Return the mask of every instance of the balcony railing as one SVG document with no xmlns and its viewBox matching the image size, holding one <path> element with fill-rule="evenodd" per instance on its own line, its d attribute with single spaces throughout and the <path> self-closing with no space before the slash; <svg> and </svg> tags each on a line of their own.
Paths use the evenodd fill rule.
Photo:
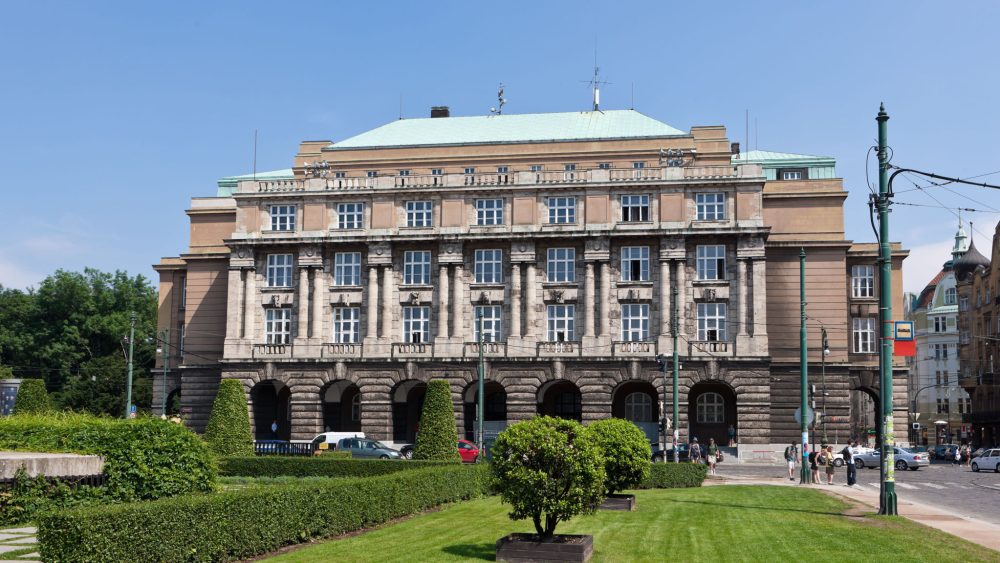
<svg viewBox="0 0 1000 563">
<path fill-rule="evenodd" d="M 652 357 L 656 355 L 657 350 L 655 342 L 639 341 L 617 341 L 612 343 L 612 355 L 616 357 Z"/>
<path fill-rule="evenodd" d="M 689 343 L 689 352 L 691 355 L 698 354 L 727 354 L 730 350 L 730 343 L 726 341 L 698 341 Z"/>
<path fill-rule="evenodd" d="M 291 358 L 293 351 L 291 344 L 254 344 L 252 352 L 254 358 Z"/>
<path fill-rule="evenodd" d="M 395 358 L 426 358 L 433 357 L 433 343 L 392 343 L 392 356 Z"/>
<path fill-rule="evenodd" d="M 363 345 L 359 343 L 325 343 L 322 353 L 324 358 L 361 358 L 363 355 Z"/>
<path fill-rule="evenodd" d="M 580 356 L 582 352 L 580 341 L 564 341 L 562 342 L 539 342 L 537 346 L 537 353 L 539 357 L 547 356 L 562 357 L 571 357 Z"/>
<path fill-rule="evenodd" d="M 506 342 L 482 342 L 483 355 L 486 357 L 506 357 L 507 353 L 507 346 Z M 464 357 L 478 357 L 480 345 L 478 342 L 466 342 L 464 345 Z"/>
</svg>

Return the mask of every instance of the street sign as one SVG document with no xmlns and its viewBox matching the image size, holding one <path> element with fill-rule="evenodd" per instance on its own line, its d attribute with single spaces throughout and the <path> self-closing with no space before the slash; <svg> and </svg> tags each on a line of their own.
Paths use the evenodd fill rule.
<svg viewBox="0 0 1000 563">
<path fill-rule="evenodd" d="M 815 418 L 815 413 L 812 409 L 807 407 L 807 424 L 811 424 Z M 795 411 L 794 416 L 796 422 L 801 424 L 801 408 L 797 408 Z"/>
<path fill-rule="evenodd" d="M 900 341 L 913 341 L 913 321 L 895 321 L 895 340 Z"/>
<path fill-rule="evenodd" d="M 134 404 L 130 406 L 129 413 L 129 418 L 132 419 L 136 418 L 137 414 L 137 408 L 135 404 Z"/>
</svg>

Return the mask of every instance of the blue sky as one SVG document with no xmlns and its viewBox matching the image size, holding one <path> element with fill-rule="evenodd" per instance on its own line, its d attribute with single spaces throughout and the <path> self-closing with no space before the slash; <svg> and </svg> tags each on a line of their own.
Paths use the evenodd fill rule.
<svg viewBox="0 0 1000 563">
<path fill-rule="evenodd" d="M 997 53 L 1000 4 L 920 2 L 607 2 L 268 3 L 258 2 L 32 2 L 7 3 L 0 21 L 0 188 L 3 194 L 0 227 L 0 285 L 30 287 L 58 268 L 121 269 L 153 277 L 152 263 L 185 250 L 188 235 L 185 211 L 191 197 L 214 195 L 216 178 L 251 171 L 253 129 L 259 129 L 258 170 L 288 167 L 301 139 L 341 139 L 397 118 L 402 95 L 404 116 L 423 117 L 432 105 L 451 105 L 453 115 L 483 114 L 493 105 L 498 81 L 506 84 L 507 113 L 583 110 L 588 106 L 595 42 L 603 76 L 612 83 L 601 92 L 604 108 L 628 108 L 634 86 L 636 109 L 685 131 L 693 125 L 724 124 L 735 140 L 744 140 L 744 110 L 751 110 L 750 144 L 764 149 L 834 156 L 851 195 L 846 203 L 848 238 L 871 241 L 866 205 L 865 156 L 876 135 L 875 115 L 880 101 L 886 102 L 895 164 L 966 177 L 1000 170 Z M 947 257 L 957 219 L 945 208 L 896 207 L 892 235 L 911 249 L 904 286 L 918 291 Z M 977 188 L 931 189 L 944 206 L 1000 209 L 1000 193 Z M 977 246 L 987 254 L 998 213 L 974 213 Z M 937 206 L 928 195 L 913 190 L 897 200 Z M 1000 183 L 1000 174 L 983 178 Z"/>
</svg>

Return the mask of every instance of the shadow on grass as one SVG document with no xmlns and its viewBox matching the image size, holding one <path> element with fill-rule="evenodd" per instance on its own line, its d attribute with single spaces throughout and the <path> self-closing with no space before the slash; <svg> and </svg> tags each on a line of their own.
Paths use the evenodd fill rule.
<svg viewBox="0 0 1000 563">
<path fill-rule="evenodd" d="M 474 559 L 490 561 L 495 561 L 496 549 L 495 544 L 487 543 L 481 544 L 462 544 L 446 546 L 442 548 L 444 552 L 468 559 Z"/>
<path fill-rule="evenodd" d="M 784 512 L 792 512 L 834 516 L 845 516 L 843 512 L 837 511 L 825 511 L 796 508 L 736 504 L 720 502 L 679 500 L 671 499 L 668 502 L 676 503 L 693 504 L 711 506 L 716 506 L 726 508 L 740 508 L 747 509 L 766 510 Z"/>
</svg>

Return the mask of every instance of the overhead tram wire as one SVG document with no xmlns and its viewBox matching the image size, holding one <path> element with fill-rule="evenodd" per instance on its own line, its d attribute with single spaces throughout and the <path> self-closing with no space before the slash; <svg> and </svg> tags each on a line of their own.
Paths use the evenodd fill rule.
<svg viewBox="0 0 1000 563">
<path fill-rule="evenodd" d="M 992 185 L 984 183 L 980 183 L 968 182 L 968 180 L 985 177 L 992 175 L 1000 174 L 1000 170 L 976 175 L 963 178 L 949 178 L 929 173 L 925 173 L 920 171 L 907 169 L 907 171 L 926 176 L 947 180 L 941 183 L 931 182 L 929 186 L 916 186 L 915 188 L 894 192 L 897 194 L 910 192 L 925 189 L 931 187 L 943 187 L 952 183 L 961 183 L 981 187 L 986 187 L 994 189 L 1000 189 L 1000 186 Z M 890 164 L 890 168 L 895 168 L 898 170 L 904 170 L 894 166 Z"/>
<path fill-rule="evenodd" d="M 907 202 L 893 201 L 893 205 L 898 205 L 918 207 L 952 210 L 964 212 L 977 213 L 981 213 L 1000 214 L 1000 210 L 983 210 L 971 208 L 955 207 L 950 207 L 939 205 L 922 204 Z"/>
</svg>

